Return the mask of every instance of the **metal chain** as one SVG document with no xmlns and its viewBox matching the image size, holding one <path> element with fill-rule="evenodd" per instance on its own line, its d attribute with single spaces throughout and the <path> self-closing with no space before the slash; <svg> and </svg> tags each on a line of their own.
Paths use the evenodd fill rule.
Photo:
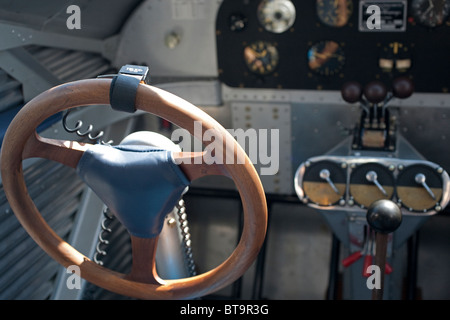
<svg viewBox="0 0 450 320">
<path fill-rule="evenodd" d="M 103 210 L 103 213 L 104 217 L 101 223 L 101 230 L 98 236 L 98 242 L 96 246 L 96 251 L 93 258 L 94 262 L 100 265 L 103 265 L 103 261 L 99 260 L 99 256 L 106 256 L 107 252 L 103 249 L 100 247 L 104 247 L 108 245 L 109 241 L 105 239 L 106 234 L 110 234 L 113 230 L 109 227 L 114 219 L 114 215 L 112 215 L 107 207 Z"/>
<path fill-rule="evenodd" d="M 189 230 L 186 211 L 185 203 L 183 199 L 181 199 L 176 206 L 178 218 L 182 240 L 181 244 L 183 248 L 184 258 L 186 266 L 189 276 L 194 276 L 197 274 L 195 264 L 193 257 L 191 236 Z M 96 251 L 93 258 L 94 262 L 100 265 L 103 265 L 103 261 L 101 260 L 101 256 L 103 257 L 108 254 L 104 248 L 110 243 L 105 237 L 112 232 L 112 229 L 109 227 L 114 219 L 114 214 L 113 216 L 107 207 L 103 210 L 104 217 L 101 223 L 101 230 L 98 237 L 98 242 L 96 246 Z"/>
<path fill-rule="evenodd" d="M 74 133 L 80 137 L 84 138 L 85 137 L 86 137 L 91 141 L 105 145 L 109 145 L 113 143 L 113 141 L 111 140 L 107 142 L 99 139 L 103 137 L 104 133 L 103 131 L 99 131 L 95 136 L 92 135 L 93 129 L 93 125 L 91 124 L 88 125 L 87 129 L 83 132 L 80 131 L 81 127 L 83 126 L 83 122 L 80 120 L 78 120 L 74 128 L 70 128 L 67 124 L 67 119 L 72 109 L 68 109 L 65 113 L 62 119 L 62 123 L 64 130 L 68 132 L 69 133 Z"/>
<path fill-rule="evenodd" d="M 195 263 L 193 258 L 192 247 L 191 236 L 189 230 L 185 205 L 184 199 L 180 199 L 177 205 L 176 204 L 178 218 L 180 225 L 180 230 L 182 238 L 182 242 L 183 250 L 185 257 L 185 261 L 188 272 L 190 276 L 195 276 L 196 272 Z"/>
</svg>

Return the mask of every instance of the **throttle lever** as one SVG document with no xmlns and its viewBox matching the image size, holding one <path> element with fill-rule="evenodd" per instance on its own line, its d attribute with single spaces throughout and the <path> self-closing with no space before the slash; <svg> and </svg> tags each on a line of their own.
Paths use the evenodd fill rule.
<svg viewBox="0 0 450 320">
<path fill-rule="evenodd" d="M 368 223 L 375 231 L 376 250 L 375 253 L 375 264 L 380 268 L 381 274 L 380 273 L 381 279 L 380 280 L 381 286 L 379 289 L 375 288 L 372 294 L 372 300 L 382 300 L 383 296 L 384 276 L 386 265 L 387 246 L 389 233 L 393 232 L 400 226 L 402 219 L 401 209 L 391 200 L 382 199 L 374 202 L 369 208 L 366 216 Z"/>
<path fill-rule="evenodd" d="M 345 267 L 347 267 L 351 265 L 361 258 L 363 254 L 362 251 L 358 250 L 342 260 L 342 265 Z"/>
</svg>

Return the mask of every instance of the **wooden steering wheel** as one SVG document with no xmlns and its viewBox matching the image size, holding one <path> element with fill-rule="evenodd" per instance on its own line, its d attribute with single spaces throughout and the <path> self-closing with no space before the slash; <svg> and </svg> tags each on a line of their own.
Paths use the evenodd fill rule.
<svg viewBox="0 0 450 320">
<path fill-rule="evenodd" d="M 201 121 L 203 133 L 210 128 L 233 143 L 234 156 L 245 160 L 245 164 L 205 164 L 187 164 L 187 160 L 180 164 L 180 168 L 190 181 L 206 175 L 226 175 L 233 180 L 240 194 L 244 213 L 244 223 L 241 239 L 231 255 L 217 267 L 205 273 L 189 278 L 170 280 L 163 280 L 157 274 L 155 264 L 155 255 L 158 237 L 152 238 L 140 238 L 132 236 L 132 271 L 128 274 L 122 274 L 96 264 L 59 237 L 48 225 L 41 215 L 28 193 L 23 174 L 22 161 L 27 158 L 38 157 L 56 161 L 75 169 L 84 152 L 91 145 L 70 141 L 55 140 L 41 137 L 36 133 L 36 129 L 45 119 L 63 110 L 80 106 L 109 104 L 110 79 L 91 79 L 72 82 L 52 88 L 34 98 L 23 107 L 10 124 L 5 136 L 1 150 L 1 172 L 4 189 L 10 205 L 21 224 L 41 248 L 54 259 L 66 268 L 74 264 L 80 268 L 81 277 L 96 285 L 113 292 L 140 299 L 190 299 L 208 294 L 227 286 L 239 278 L 254 261 L 264 241 L 267 225 L 267 208 L 264 190 L 255 169 L 243 150 L 226 130 L 214 119 L 193 105 L 182 99 L 161 89 L 141 83 L 138 88 L 135 103 L 136 109 L 152 113 L 169 121 L 194 135 L 194 121 Z M 191 153 L 181 152 L 174 154 L 174 159 L 203 158 L 203 153 L 195 152 Z"/>
</svg>

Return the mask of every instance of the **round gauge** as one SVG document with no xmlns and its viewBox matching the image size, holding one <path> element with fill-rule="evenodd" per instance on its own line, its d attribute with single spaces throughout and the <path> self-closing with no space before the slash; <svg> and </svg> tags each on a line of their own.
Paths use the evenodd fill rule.
<svg viewBox="0 0 450 320">
<path fill-rule="evenodd" d="M 441 199 L 442 195 L 442 181 L 441 174 L 431 167 L 423 164 L 419 164 L 406 167 L 400 173 L 397 179 L 397 196 L 402 205 L 410 211 L 425 212 L 435 207 Z"/>
<path fill-rule="evenodd" d="M 308 51 L 308 65 L 311 70 L 321 75 L 328 76 L 334 75 L 338 73 L 343 67 L 345 62 L 345 58 L 344 53 L 342 49 L 339 44 L 333 41 L 322 41 L 312 46 Z"/>
<path fill-rule="evenodd" d="M 317 14 L 321 22 L 326 25 L 333 27 L 342 27 L 346 25 L 353 11 L 353 0 L 316 0 L 316 8 Z"/>
<path fill-rule="evenodd" d="M 303 177 L 302 186 L 305 196 L 307 196 L 310 201 L 318 205 L 325 206 L 330 206 L 335 204 L 344 197 L 346 186 L 346 171 L 338 164 L 331 161 L 319 161 L 306 166 Z"/>
<path fill-rule="evenodd" d="M 356 167 L 352 171 L 350 178 L 350 194 L 354 201 L 362 207 L 367 208 L 376 200 L 385 199 L 392 199 L 394 192 L 394 180 L 393 173 L 386 167 L 377 163 L 367 163 Z"/>
<path fill-rule="evenodd" d="M 252 43 L 244 48 L 244 59 L 246 64 L 250 71 L 260 75 L 265 75 L 269 74 L 273 72 L 277 66 L 279 61 L 279 57 L 277 48 L 272 44 L 268 42 L 264 41 L 257 41 Z"/>
<path fill-rule="evenodd" d="M 290 0 L 263 0 L 259 5 L 257 11 L 258 20 L 267 31 L 275 33 L 282 33 L 288 30 L 293 25 L 295 21 L 296 13 L 295 7 Z"/>
<path fill-rule="evenodd" d="M 382 48 L 380 55 L 379 62 L 379 66 L 383 71 L 391 73 L 400 72 L 398 73 L 403 73 L 407 71 L 411 68 L 411 63 L 412 63 L 410 51 L 408 47 L 404 44 L 399 42 L 393 42 Z"/>
<path fill-rule="evenodd" d="M 413 0 L 411 6 L 413 16 L 416 21 L 424 26 L 433 28 L 442 25 L 446 20 L 449 15 L 450 11 L 450 0 Z"/>
</svg>

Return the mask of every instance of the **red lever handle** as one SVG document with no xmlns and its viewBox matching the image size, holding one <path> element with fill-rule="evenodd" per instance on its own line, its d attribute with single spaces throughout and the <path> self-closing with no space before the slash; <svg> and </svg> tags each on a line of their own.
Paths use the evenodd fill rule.
<svg viewBox="0 0 450 320">
<path fill-rule="evenodd" d="M 369 272 L 367 272 L 367 268 L 371 265 L 373 264 L 373 259 L 372 255 L 366 255 L 364 258 L 363 268 L 363 272 L 362 273 L 364 277 L 368 277 L 372 274 Z"/>
<path fill-rule="evenodd" d="M 388 274 L 392 273 L 393 269 L 391 265 L 390 264 L 386 262 L 385 265 L 385 274 Z"/>
<path fill-rule="evenodd" d="M 355 262 L 362 257 L 362 253 L 361 251 L 357 251 L 347 257 L 343 259 L 342 264 L 344 267 L 348 267 L 349 266 Z"/>
</svg>

